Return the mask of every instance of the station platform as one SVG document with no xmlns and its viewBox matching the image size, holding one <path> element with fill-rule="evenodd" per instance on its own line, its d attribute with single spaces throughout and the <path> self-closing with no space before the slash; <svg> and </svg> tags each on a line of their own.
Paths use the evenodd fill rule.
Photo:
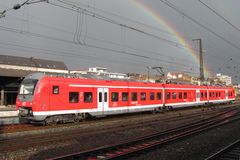
<svg viewBox="0 0 240 160">
<path fill-rule="evenodd" d="M 16 106 L 0 106 L 0 118 L 15 117 L 17 117 L 18 116 L 18 112 L 15 107 Z"/>
</svg>

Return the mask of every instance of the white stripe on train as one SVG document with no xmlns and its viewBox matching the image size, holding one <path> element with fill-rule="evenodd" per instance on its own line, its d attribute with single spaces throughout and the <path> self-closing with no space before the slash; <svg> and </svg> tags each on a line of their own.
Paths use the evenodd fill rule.
<svg viewBox="0 0 240 160">
<path fill-rule="evenodd" d="M 81 87 L 85 88 L 89 87 L 96 88 L 115 88 L 122 89 L 120 88 L 124 89 L 129 88 L 144 89 L 163 89 L 162 87 L 145 87 L 129 86 L 109 86 L 93 85 L 83 85 L 73 84 L 69 84 L 69 87 Z M 216 89 L 200 88 L 171 88 L 167 87 L 169 88 L 165 88 L 164 89 L 170 89 L 181 90 L 229 90 L 227 89 Z"/>
<path fill-rule="evenodd" d="M 35 111 L 33 112 L 34 116 L 48 115 L 65 114 L 82 113 L 100 112 L 103 110 L 97 109 L 85 109 L 73 110 L 69 110 L 51 111 Z M 153 105 L 149 105 L 133 106 L 127 107 L 129 106 L 120 107 L 112 108 L 114 107 L 108 108 L 106 108 L 108 109 L 103 111 L 107 111 L 105 112 L 110 111 L 127 110 L 131 110 L 140 109 L 152 108 L 161 107 L 164 105 L 162 104 L 155 104 Z M 208 101 L 201 101 L 199 102 L 193 102 L 175 103 L 169 103 L 165 105 L 168 106 L 172 106 L 173 108 L 178 107 L 180 107 L 186 105 L 188 106 L 201 105 L 208 102 Z M 227 99 L 229 100 L 223 99 L 225 100 L 210 100 L 209 102 L 221 102 L 235 100 L 233 99 Z"/>
</svg>

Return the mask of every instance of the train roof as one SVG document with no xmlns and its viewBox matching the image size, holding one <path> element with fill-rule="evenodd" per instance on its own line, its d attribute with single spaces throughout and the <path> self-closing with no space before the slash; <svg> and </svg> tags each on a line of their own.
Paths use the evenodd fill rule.
<svg viewBox="0 0 240 160">
<path fill-rule="evenodd" d="M 109 77 L 104 76 L 92 75 L 72 74 L 62 74 L 38 73 L 34 73 L 27 76 L 26 79 L 40 79 L 51 78 L 54 80 L 62 79 L 66 79 L 67 78 L 71 83 L 82 82 L 90 84 L 93 84 L 97 82 L 100 82 L 104 84 L 110 85 L 131 85 L 129 84 L 136 86 L 148 85 L 149 86 L 157 86 L 159 87 L 164 86 L 170 88 L 183 88 L 181 87 L 188 88 L 204 88 L 217 89 L 230 88 L 232 87 L 222 86 L 201 86 L 189 84 L 172 84 L 162 83 L 142 82 L 130 80 L 113 79 Z"/>
</svg>

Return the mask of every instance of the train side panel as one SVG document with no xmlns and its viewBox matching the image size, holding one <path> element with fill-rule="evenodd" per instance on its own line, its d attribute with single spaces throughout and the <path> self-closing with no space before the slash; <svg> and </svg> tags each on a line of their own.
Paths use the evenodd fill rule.
<svg viewBox="0 0 240 160">
<path fill-rule="evenodd" d="M 206 92 L 207 92 L 207 88 L 204 86 L 183 85 L 170 84 L 166 84 L 165 87 L 165 91 L 166 107 L 175 108 L 193 106 L 198 106 L 203 105 L 208 102 L 207 101 L 208 98 L 207 97 L 203 98 L 201 98 L 201 93 Z"/>
<path fill-rule="evenodd" d="M 17 108 L 21 109 L 22 116 L 26 117 L 26 118 L 39 121 L 51 117 L 50 121 L 57 121 L 61 119 L 71 118 L 76 119 L 83 118 L 86 113 L 95 116 L 102 116 L 104 115 L 146 111 L 157 110 L 167 107 L 168 108 L 178 108 L 192 106 L 199 106 L 211 103 L 228 103 L 235 99 L 235 92 L 233 88 L 228 87 L 198 86 L 190 85 L 168 84 L 137 82 L 112 81 L 106 80 L 99 80 L 79 78 L 48 76 L 36 74 L 34 77 L 34 74 L 25 79 L 21 86 L 19 98 L 17 100 Z"/>
</svg>

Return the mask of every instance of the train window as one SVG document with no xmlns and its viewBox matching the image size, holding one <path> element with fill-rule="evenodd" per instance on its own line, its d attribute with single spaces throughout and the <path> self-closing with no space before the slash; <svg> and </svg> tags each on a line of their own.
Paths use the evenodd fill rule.
<svg viewBox="0 0 240 160">
<path fill-rule="evenodd" d="M 204 98 L 204 94 L 205 93 L 201 92 L 201 98 Z"/>
<path fill-rule="evenodd" d="M 187 92 L 184 92 L 184 99 L 187 99 Z"/>
<path fill-rule="evenodd" d="M 53 86 L 52 89 L 52 94 L 59 94 L 59 86 Z"/>
<path fill-rule="evenodd" d="M 157 92 L 157 100 L 161 100 L 161 92 Z"/>
<path fill-rule="evenodd" d="M 141 100 L 144 101 L 146 100 L 146 92 L 142 92 L 140 93 L 141 97 Z"/>
<path fill-rule="evenodd" d="M 118 100 L 118 92 L 112 92 L 112 97 L 111 98 L 112 102 L 117 102 Z"/>
<path fill-rule="evenodd" d="M 102 102 L 102 92 L 99 92 L 99 102 Z"/>
<path fill-rule="evenodd" d="M 178 96 L 179 94 L 179 99 L 182 99 L 182 92 L 179 92 Z"/>
<path fill-rule="evenodd" d="M 84 92 L 84 102 L 87 103 L 91 103 L 93 98 L 92 96 L 92 92 Z"/>
<path fill-rule="evenodd" d="M 207 92 L 205 92 L 205 98 L 207 98 Z"/>
<path fill-rule="evenodd" d="M 166 99 L 170 99 L 170 92 L 167 92 L 166 95 Z"/>
<path fill-rule="evenodd" d="M 209 97 L 212 97 L 212 92 L 210 92 Z"/>
<path fill-rule="evenodd" d="M 108 97 L 107 96 L 107 92 L 104 92 L 104 102 L 107 102 Z"/>
<path fill-rule="evenodd" d="M 131 97 L 132 95 L 132 101 L 137 101 L 137 92 L 132 92 Z"/>
<path fill-rule="evenodd" d="M 128 92 L 122 92 L 122 101 L 128 101 Z"/>
<path fill-rule="evenodd" d="M 69 92 L 69 103 L 78 103 L 79 99 L 79 93 L 77 92 Z"/>
<path fill-rule="evenodd" d="M 154 92 L 150 92 L 150 100 L 154 100 L 155 98 Z"/>
<path fill-rule="evenodd" d="M 172 99 L 176 99 L 177 95 L 176 91 L 175 93 L 174 91 L 172 94 Z"/>
</svg>

